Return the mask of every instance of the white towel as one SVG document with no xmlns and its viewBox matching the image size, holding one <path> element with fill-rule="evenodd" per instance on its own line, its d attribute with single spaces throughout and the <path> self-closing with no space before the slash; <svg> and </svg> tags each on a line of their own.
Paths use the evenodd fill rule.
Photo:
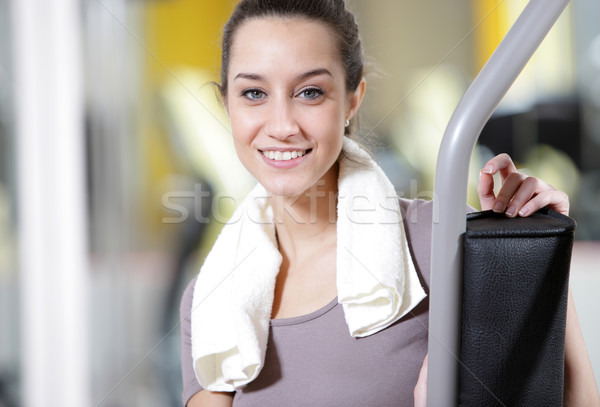
<svg viewBox="0 0 600 407">
<path fill-rule="evenodd" d="M 255 379 L 264 364 L 276 278 L 281 262 L 281 256 L 278 250 L 272 213 L 267 192 L 261 185 L 257 185 L 239 207 L 223 229 L 200 271 L 194 290 L 191 321 L 192 331 L 192 355 L 196 377 L 203 388 L 212 391 L 234 391 Z M 425 296 L 409 252 L 397 197 L 394 188 L 383 172 L 355 142 L 345 137 L 344 153 L 367 165 L 355 165 L 344 161 L 340 162 L 337 232 L 337 279 L 338 301 L 343 307 L 350 335 L 357 337 L 370 335 L 392 324 L 414 308 Z"/>
<path fill-rule="evenodd" d="M 351 335 L 357 337 L 368 336 L 385 328 L 399 319 L 416 306 L 426 295 L 421 285 L 410 254 L 404 229 L 397 195 L 393 186 L 379 166 L 370 159 L 369 155 L 350 139 L 345 139 L 344 150 L 348 155 L 368 164 L 367 168 L 358 169 L 350 165 L 341 165 L 338 184 L 337 261 L 337 279 L 338 301 L 343 306 L 346 321 Z"/>
</svg>

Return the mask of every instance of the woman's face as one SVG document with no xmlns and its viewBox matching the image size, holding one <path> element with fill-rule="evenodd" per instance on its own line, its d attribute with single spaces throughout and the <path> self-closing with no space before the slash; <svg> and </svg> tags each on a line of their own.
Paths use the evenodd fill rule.
<svg viewBox="0 0 600 407">
<path fill-rule="evenodd" d="M 345 121 L 356 113 L 364 92 L 364 82 L 354 94 L 348 95 L 345 88 L 345 74 L 341 63 L 336 41 L 326 25 L 304 19 L 263 18 L 248 21 L 239 27 L 232 45 L 228 78 L 229 84 L 225 102 L 230 119 L 237 153 L 242 163 L 270 193 L 283 196 L 298 196 L 325 177 L 331 177 L 342 147 Z"/>
</svg>

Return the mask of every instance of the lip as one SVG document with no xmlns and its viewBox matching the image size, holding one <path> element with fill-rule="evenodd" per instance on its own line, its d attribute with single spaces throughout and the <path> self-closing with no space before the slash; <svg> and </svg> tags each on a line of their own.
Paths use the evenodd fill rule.
<svg viewBox="0 0 600 407">
<path fill-rule="evenodd" d="M 267 147 L 263 148 L 259 148 L 259 151 L 263 152 L 264 151 L 279 151 L 283 152 L 290 151 L 305 151 L 312 150 L 311 148 L 307 148 L 295 147 L 297 148 L 291 147 L 287 147 L 283 148 L 279 147 Z"/>
<path fill-rule="evenodd" d="M 312 153 L 312 149 L 288 148 L 266 148 L 263 150 L 259 150 L 263 161 L 272 167 L 279 169 L 288 169 L 293 168 L 299 165 Z M 307 151 L 303 156 L 291 159 L 286 161 L 282 160 L 278 161 L 267 158 L 263 153 L 263 151 L 279 151 L 283 152 L 290 151 L 298 151 L 301 150 L 305 150 Z"/>
</svg>

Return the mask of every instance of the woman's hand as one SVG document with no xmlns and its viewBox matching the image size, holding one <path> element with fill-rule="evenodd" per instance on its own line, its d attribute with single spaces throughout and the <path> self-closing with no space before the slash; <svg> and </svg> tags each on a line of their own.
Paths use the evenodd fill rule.
<svg viewBox="0 0 600 407">
<path fill-rule="evenodd" d="M 483 211 L 490 209 L 498 213 L 504 213 L 510 217 L 520 216 L 525 217 L 544 207 L 548 207 L 565 215 L 569 213 L 569 200 L 567 194 L 554 188 L 550 185 L 537 178 L 528 176 L 518 172 L 510 157 L 506 154 L 499 154 L 485 164 L 481 171 L 477 190 Z M 502 177 L 502 187 L 496 197 L 494 193 L 494 182 L 493 175 L 499 172 Z"/>
</svg>

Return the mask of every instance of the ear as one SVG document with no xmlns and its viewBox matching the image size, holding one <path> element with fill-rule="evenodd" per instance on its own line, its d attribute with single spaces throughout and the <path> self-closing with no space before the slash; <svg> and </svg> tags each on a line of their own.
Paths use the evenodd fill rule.
<svg viewBox="0 0 600 407">
<path fill-rule="evenodd" d="M 349 120 L 355 116 L 359 109 L 366 91 L 366 79 L 362 78 L 355 91 L 349 95 L 349 99 L 348 108 L 346 114 L 346 119 Z"/>
</svg>

